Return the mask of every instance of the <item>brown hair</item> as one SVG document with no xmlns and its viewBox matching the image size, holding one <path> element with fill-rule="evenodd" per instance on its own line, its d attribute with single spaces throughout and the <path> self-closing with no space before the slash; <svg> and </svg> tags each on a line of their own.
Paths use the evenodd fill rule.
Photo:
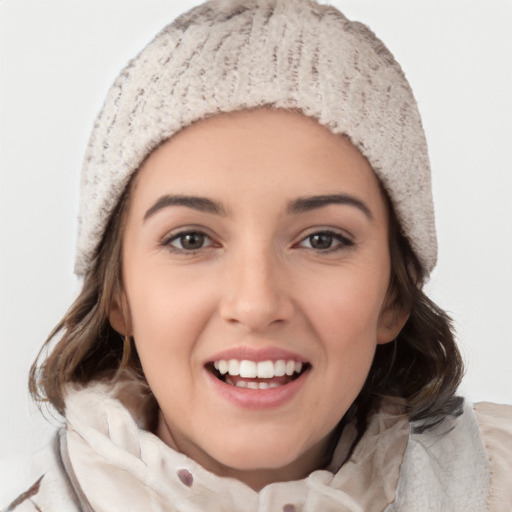
<svg viewBox="0 0 512 512">
<path fill-rule="evenodd" d="M 113 378 L 117 372 L 127 369 L 132 370 L 143 380 L 143 374 L 135 352 L 131 350 L 131 340 L 124 338 L 111 327 L 108 317 L 112 300 L 122 291 L 122 234 L 129 201 L 130 184 L 123 194 L 111 217 L 91 268 L 85 276 L 81 292 L 63 318 L 51 332 L 40 351 L 30 370 L 29 379 L 29 391 L 36 403 L 50 403 L 62 416 L 64 412 L 64 386 L 71 382 L 85 384 L 93 380 Z"/>
<path fill-rule="evenodd" d="M 427 297 L 423 291 L 424 272 L 412 250 L 408 241 L 402 233 L 387 193 L 383 190 L 388 203 L 390 219 L 389 241 L 391 265 L 391 275 L 387 298 L 398 310 L 410 312 L 409 318 L 395 340 L 386 344 L 378 345 L 368 377 L 359 395 L 347 413 L 347 419 L 356 418 L 359 432 L 364 432 L 368 418 L 368 412 L 373 410 L 381 397 L 400 405 L 411 421 L 416 421 L 413 431 L 420 432 L 437 424 L 447 416 L 457 416 L 462 413 L 463 399 L 455 394 L 464 374 L 464 365 L 456 343 L 451 319 L 448 314 Z"/>
<path fill-rule="evenodd" d="M 455 342 L 450 318 L 423 293 L 424 273 L 406 238 L 401 234 L 399 224 L 388 199 L 390 217 L 389 239 L 391 262 L 391 275 L 388 297 L 394 307 L 411 312 L 405 326 L 393 342 L 378 346 L 368 377 L 360 393 L 345 416 L 345 420 L 356 418 L 360 434 L 364 431 L 369 412 L 373 410 L 382 397 L 399 404 L 412 420 L 422 420 L 417 430 L 427 428 L 447 416 L 461 413 L 462 400 L 455 393 L 463 374 L 463 364 Z M 86 275 L 81 293 L 62 320 L 49 335 L 30 371 L 29 389 L 36 402 L 49 402 L 60 414 L 64 414 L 64 389 L 67 382 L 84 384 L 97 379 L 113 379 L 118 371 L 130 370 L 140 381 L 146 383 L 136 351 L 130 340 L 121 336 L 110 325 L 108 318 L 110 303 L 122 289 L 121 252 L 123 225 L 127 210 L 131 186 L 129 185 L 116 207 L 105 232 L 92 267 Z M 56 338 L 56 346 L 50 347 Z"/>
</svg>

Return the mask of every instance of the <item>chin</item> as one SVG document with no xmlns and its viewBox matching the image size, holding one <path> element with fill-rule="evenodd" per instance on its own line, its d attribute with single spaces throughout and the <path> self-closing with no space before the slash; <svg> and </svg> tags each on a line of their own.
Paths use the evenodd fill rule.
<svg viewBox="0 0 512 512">
<path fill-rule="evenodd" d="M 294 463 L 300 455 L 289 450 L 285 452 L 277 451 L 277 447 L 268 445 L 264 448 L 260 448 L 257 450 L 244 448 L 236 453 L 223 453 L 220 462 L 225 466 L 240 471 L 249 471 L 265 469 L 270 470 L 282 468 Z"/>
<path fill-rule="evenodd" d="M 313 453 L 318 453 L 318 443 L 312 446 L 290 433 L 289 429 L 284 434 L 275 432 L 271 434 L 263 431 L 260 435 L 247 433 L 243 435 L 226 434 L 221 443 L 212 443 L 215 449 L 209 451 L 209 455 L 223 466 L 238 471 L 276 470 L 294 465 L 301 459 L 310 459 Z"/>
</svg>

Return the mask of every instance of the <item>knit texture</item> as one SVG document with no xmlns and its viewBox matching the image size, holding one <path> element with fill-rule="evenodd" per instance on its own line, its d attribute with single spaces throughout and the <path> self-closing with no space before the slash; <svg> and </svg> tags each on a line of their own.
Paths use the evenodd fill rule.
<svg viewBox="0 0 512 512">
<path fill-rule="evenodd" d="M 162 30 L 156 37 L 121 73 L 108 93 L 104 106 L 95 124 L 87 151 L 82 174 L 78 243 L 75 270 L 78 275 L 86 274 L 91 265 L 111 214 L 131 177 L 152 150 L 183 128 L 199 120 L 221 113 L 266 106 L 297 110 L 316 119 L 334 133 L 346 135 L 368 160 L 390 196 L 402 229 L 428 276 L 435 264 L 437 249 L 427 146 L 416 103 L 409 85 L 400 67 L 386 48 L 366 26 L 348 20 L 333 7 L 320 5 L 309 0 L 212 0 L 193 9 Z"/>
</svg>

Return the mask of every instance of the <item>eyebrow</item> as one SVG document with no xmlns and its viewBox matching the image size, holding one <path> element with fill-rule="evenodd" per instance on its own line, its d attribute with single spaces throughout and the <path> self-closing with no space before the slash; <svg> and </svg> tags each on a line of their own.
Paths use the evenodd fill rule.
<svg viewBox="0 0 512 512">
<path fill-rule="evenodd" d="M 288 204 L 287 211 L 290 214 L 298 214 L 327 206 L 331 204 L 349 205 L 358 208 L 372 221 L 374 216 L 364 202 L 352 196 L 344 194 L 331 194 L 329 195 L 322 195 L 300 198 L 292 201 Z M 226 210 L 221 204 L 205 197 L 182 195 L 163 195 L 146 212 L 144 216 L 144 222 L 159 211 L 170 206 L 183 206 L 203 212 L 219 215 L 226 215 Z"/>
<path fill-rule="evenodd" d="M 324 207 L 333 204 L 347 205 L 355 207 L 362 211 L 371 221 L 374 218 L 368 206 L 362 201 L 354 196 L 343 194 L 331 194 L 329 195 L 321 195 L 302 198 L 297 199 L 290 202 L 287 209 L 288 213 L 292 214 L 296 214 L 305 212 Z"/>
<path fill-rule="evenodd" d="M 163 195 L 146 212 L 144 216 L 144 222 L 159 211 L 167 207 L 174 206 L 182 206 L 197 210 L 201 212 L 210 213 L 218 215 L 226 215 L 226 211 L 222 205 L 210 199 L 196 196 L 180 195 Z"/>
</svg>

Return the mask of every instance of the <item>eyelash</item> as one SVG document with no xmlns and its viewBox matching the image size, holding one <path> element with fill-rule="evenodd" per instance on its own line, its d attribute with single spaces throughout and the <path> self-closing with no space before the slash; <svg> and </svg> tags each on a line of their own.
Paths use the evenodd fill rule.
<svg viewBox="0 0 512 512">
<path fill-rule="evenodd" d="M 213 240 L 207 234 L 200 230 L 187 230 L 172 234 L 162 239 L 161 244 L 162 246 L 175 253 L 191 255 L 196 253 L 209 247 L 214 246 Z M 183 247 L 183 242 L 186 236 L 193 236 L 191 235 L 202 237 L 204 241 L 209 241 L 208 245 L 204 246 L 203 243 L 200 247 L 193 249 L 187 249 Z M 177 247 L 173 245 L 173 241 L 174 242 L 181 239 L 181 247 Z"/>
<path fill-rule="evenodd" d="M 211 237 L 202 231 L 192 229 L 172 234 L 161 240 L 161 245 L 172 252 L 180 254 L 192 255 L 202 250 L 216 245 Z M 316 252 L 320 254 L 324 254 L 348 249 L 354 246 L 354 241 L 342 234 L 333 230 L 326 229 L 313 232 L 302 238 L 294 247 L 302 247 Z M 189 249 L 182 246 L 186 236 L 193 236 L 200 237 L 202 242 L 200 247 Z M 321 236 L 328 238 L 329 246 L 325 248 L 316 248 L 311 245 L 312 238 Z M 181 247 L 177 247 L 172 243 L 181 240 Z M 302 245 L 309 240 L 309 247 Z M 206 240 L 207 245 L 203 245 Z"/>
<path fill-rule="evenodd" d="M 344 250 L 348 249 L 354 246 L 354 241 L 339 232 L 332 230 L 326 229 L 313 232 L 301 239 L 301 241 L 296 245 L 304 247 L 302 244 L 308 240 L 309 240 L 311 244 L 311 239 L 316 236 L 326 236 L 331 238 L 331 246 L 323 249 L 319 249 L 314 247 L 307 247 L 307 249 L 313 250 L 321 254 L 329 253 L 337 251 Z M 336 245 L 332 246 L 334 242 L 338 242 Z"/>
</svg>

